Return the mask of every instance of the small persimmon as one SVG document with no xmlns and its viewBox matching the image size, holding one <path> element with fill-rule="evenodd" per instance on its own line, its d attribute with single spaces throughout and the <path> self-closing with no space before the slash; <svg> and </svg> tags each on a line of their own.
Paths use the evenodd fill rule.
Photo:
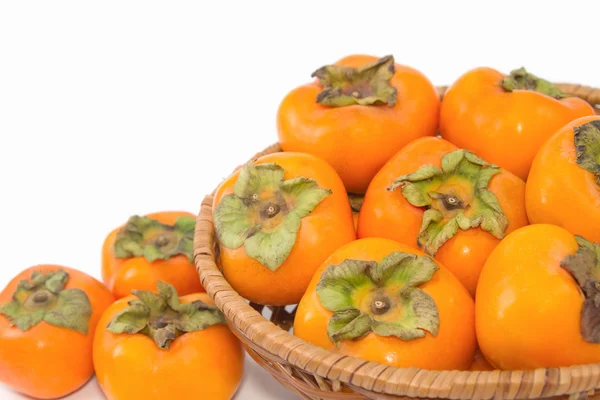
<svg viewBox="0 0 600 400">
<path fill-rule="evenodd" d="M 482 270 L 477 289 L 476 312 L 476 327 L 478 343 L 486 359 L 496 368 L 512 370 L 563 367 L 574 365 L 600 362 L 600 244 L 590 242 L 579 236 L 575 236 L 563 228 L 548 224 L 535 224 L 518 229 L 507 236 L 491 254 Z"/>
<path fill-rule="evenodd" d="M 581 117 L 564 126 L 543 145 L 534 160 L 526 187 L 526 207 L 530 223 L 546 223 L 560 226 L 575 234 L 580 235 L 594 242 L 600 242 L 600 116 Z"/>
<path fill-rule="evenodd" d="M 356 235 L 349 200 L 342 181 L 333 168 L 323 160 L 309 154 L 282 152 L 259 157 L 254 163 L 247 163 L 221 184 L 215 193 L 213 203 L 213 215 L 220 252 L 220 263 L 225 278 L 241 296 L 253 302 L 268 305 L 280 305 L 295 304 L 300 300 L 316 269 L 336 248 L 355 239 Z"/>
<path fill-rule="evenodd" d="M 551 83 L 528 72 L 523 68 L 517 69 L 506 75 L 494 69 L 481 67 L 467 72 L 454 82 L 447 91 L 442 101 L 440 115 L 440 128 L 441 136 L 461 148 L 472 151 L 489 162 L 496 164 L 526 181 L 535 155 L 544 142 L 562 126 L 575 119 L 583 116 L 594 115 L 594 108 L 589 104 L 580 98 L 568 96 Z"/>
<path fill-rule="evenodd" d="M 94 341 L 93 358 L 98 383 L 109 400 L 133 399 L 160 400 L 170 398 L 183 400 L 194 399 L 230 400 L 238 389 L 243 373 L 244 352 L 241 344 L 225 323 L 224 317 L 205 292 L 179 297 L 173 286 L 158 280 L 157 291 L 134 290 L 132 295 L 118 300 L 105 311 L 97 327 Z"/>
<path fill-rule="evenodd" d="M 372 181 L 367 192 L 360 212 L 358 226 L 358 237 L 384 237 L 422 249 L 449 269 L 474 296 L 479 273 L 489 254 L 506 234 L 528 223 L 525 210 L 525 183 L 508 171 L 488 163 L 474 154 L 458 148 L 446 140 L 435 137 L 419 138 L 410 143 L 389 160 Z"/>
<path fill-rule="evenodd" d="M 20 393 L 40 399 L 51 399 L 63 397 L 75 391 L 85 384 L 93 375 L 92 347 L 95 328 L 104 310 L 111 305 L 114 299 L 111 293 L 103 284 L 87 274 L 65 266 L 45 264 L 27 268 L 12 279 L 0 294 L 0 382 Z"/>
<path fill-rule="evenodd" d="M 374 175 L 392 155 L 408 142 L 419 137 L 435 135 L 438 128 L 440 99 L 435 87 L 422 73 L 410 67 L 396 63 L 391 55 L 382 58 L 366 55 L 350 55 L 334 63 L 320 68 L 311 75 L 316 78 L 313 82 L 299 86 L 287 94 L 280 104 L 277 115 L 277 123 L 279 142 L 284 151 L 302 152 L 316 155 L 331 164 L 340 176 L 348 192 L 363 194 Z"/>
<path fill-rule="evenodd" d="M 102 277 L 104 282 L 113 293 L 117 299 L 130 295 L 132 290 L 153 290 L 159 280 L 172 284 L 181 295 L 185 295 L 204 291 L 192 260 L 195 216 L 189 212 L 177 211 L 163 211 L 141 216 L 131 216 L 126 224 L 115 229 L 105 238 L 102 249 Z"/>
<path fill-rule="evenodd" d="M 468 369 L 472 362 L 476 345 L 474 326 L 474 303 L 468 292 L 452 274 L 432 258 L 413 248 L 388 239 L 370 238 L 354 241 L 339 248 L 327 259 L 315 274 L 305 294 L 298 305 L 294 323 L 294 334 L 304 340 L 320 347 L 363 359 L 398 367 L 416 367 L 428 369 Z"/>
</svg>

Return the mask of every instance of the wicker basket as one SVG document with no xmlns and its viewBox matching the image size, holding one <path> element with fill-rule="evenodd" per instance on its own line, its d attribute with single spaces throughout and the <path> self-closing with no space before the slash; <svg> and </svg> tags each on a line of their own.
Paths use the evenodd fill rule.
<svg viewBox="0 0 600 400">
<path fill-rule="evenodd" d="M 288 332 L 293 324 L 295 306 L 281 307 L 265 307 L 249 303 L 232 289 L 219 270 L 216 263 L 218 257 L 212 213 L 213 195 L 208 195 L 204 200 L 197 218 L 194 247 L 195 261 L 202 284 L 224 314 L 230 327 L 243 343 L 249 355 L 285 387 L 303 399 L 328 400 L 379 399 L 383 400 L 428 398 L 447 399 L 537 399 L 555 398 L 574 399 L 600 398 L 600 394 L 594 395 L 595 391 L 600 389 L 600 364 L 521 371 L 437 371 L 414 368 L 397 368 L 328 351 L 303 341 Z M 580 85 L 556 84 L 566 93 L 580 97 L 597 107 L 600 103 L 600 90 Z M 253 159 L 263 155 L 281 151 L 280 147 L 276 144 L 255 155 Z M 439 87 L 438 91 L 442 97 L 446 88 Z"/>
</svg>

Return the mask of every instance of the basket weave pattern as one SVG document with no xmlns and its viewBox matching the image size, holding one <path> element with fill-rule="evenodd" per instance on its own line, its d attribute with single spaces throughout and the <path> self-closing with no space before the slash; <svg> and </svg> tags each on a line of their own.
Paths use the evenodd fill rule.
<svg viewBox="0 0 600 400">
<path fill-rule="evenodd" d="M 388 400 L 430 398 L 441 399 L 541 399 L 557 398 L 573 399 L 600 398 L 600 394 L 593 394 L 600 389 L 600 364 L 521 371 L 437 371 L 415 368 L 397 368 L 363 360 L 323 349 L 303 341 L 288 332 L 293 324 L 295 307 L 265 307 L 249 303 L 228 284 L 217 266 L 218 255 L 212 213 L 213 194 L 205 197 L 197 218 L 194 242 L 194 254 L 196 266 L 202 283 L 209 295 L 223 312 L 232 331 L 243 343 L 249 355 L 285 387 L 302 399 L 315 400 L 344 400 L 375 399 Z M 564 92 L 584 99 L 596 107 L 600 102 L 600 90 L 586 86 L 569 84 L 556 84 Z M 263 155 L 281 151 L 280 147 L 276 144 L 253 156 L 253 160 Z M 438 87 L 441 97 L 447 87 Z"/>
</svg>

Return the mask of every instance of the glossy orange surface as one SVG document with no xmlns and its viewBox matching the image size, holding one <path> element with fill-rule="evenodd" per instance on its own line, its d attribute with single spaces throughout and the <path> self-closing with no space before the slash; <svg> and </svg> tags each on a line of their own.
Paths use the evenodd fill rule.
<svg viewBox="0 0 600 400">
<path fill-rule="evenodd" d="M 352 242 L 335 251 L 323 264 L 316 273 L 298 307 L 294 323 L 294 334 L 304 340 L 326 349 L 372 361 L 399 367 L 408 367 L 412 366 L 429 369 L 468 369 L 472 362 L 476 345 L 474 326 L 474 303 L 466 290 L 454 276 L 438 262 L 440 268 L 428 282 L 418 287 L 434 298 L 440 317 L 440 328 L 437 336 L 426 333 L 426 337 L 405 341 L 393 336 L 385 337 L 370 333 L 363 338 L 355 341 L 342 340 L 337 348 L 327 334 L 327 326 L 333 313 L 322 306 L 316 291 L 316 286 L 324 269 L 331 265 L 336 265 L 347 259 L 380 261 L 392 252 L 400 251 L 412 254 L 424 255 L 420 251 L 388 239 L 368 238 Z"/>
<path fill-rule="evenodd" d="M 120 311 L 127 307 L 127 302 L 136 297 L 130 296 L 115 302 L 104 314 L 97 328 L 93 356 L 98 381 L 108 400 L 137 399 L 152 400 L 175 399 L 181 400 L 194 399 L 228 400 L 232 398 L 239 386 L 243 373 L 244 352 L 240 342 L 225 324 L 213 325 L 201 331 L 185 333 L 174 340 L 168 349 L 160 349 L 153 340 L 143 334 L 112 334 L 105 329 L 113 317 Z M 206 304 L 215 305 L 204 292 L 180 297 L 181 304 L 201 299 Z"/>
<path fill-rule="evenodd" d="M 78 288 L 86 293 L 92 305 L 92 312 L 88 324 L 88 333 L 84 334 L 77 331 L 51 325 L 43 321 L 26 331 L 22 331 L 16 327 L 9 325 L 9 321 L 4 315 L 0 315 L 0 382 L 25 395 L 41 399 L 50 399 L 63 397 L 77 390 L 91 378 L 94 372 L 92 360 L 92 347 L 95 328 L 103 312 L 115 300 L 109 290 L 97 280 L 79 271 L 59 265 L 38 265 L 26 269 L 13 278 L 0 294 L 0 305 L 10 301 L 20 281 L 30 279 L 32 271 L 47 272 L 61 269 L 70 274 L 65 289 Z"/>
<path fill-rule="evenodd" d="M 394 106 L 383 105 L 373 106 L 354 105 L 342 107 L 328 107 L 320 105 L 316 100 L 317 96 L 323 89 L 317 80 L 298 87 L 289 92 L 280 104 L 277 115 L 277 125 L 280 145 L 286 151 L 303 152 L 313 154 L 322 158 L 332 165 L 341 177 L 348 191 L 354 193 L 364 193 L 371 179 L 389 158 L 404 145 L 418 137 L 434 135 L 438 129 L 439 97 L 434 85 L 420 72 L 410 67 L 395 63 L 395 73 L 390 82 L 397 90 L 397 100 Z M 352 55 L 343 58 L 334 64 L 343 66 L 358 67 L 376 61 L 377 57 L 365 55 Z"/>
<path fill-rule="evenodd" d="M 574 143 L 574 133 L 573 128 L 594 120 L 600 120 L 600 116 L 588 116 L 573 121 L 562 128 L 542 146 L 533 163 L 527 184 L 526 193 L 526 203 L 529 220 L 533 223 L 546 223 L 560 226 L 593 242 L 600 242 L 600 186 L 595 175 L 581 167 L 576 162 L 577 156 Z"/>
<path fill-rule="evenodd" d="M 478 343 L 487 360 L 494 366 L 501 369 L 532 369 L 546 367 L 557 367 L 600 362 L 600 345 L 584 341 L 580 331 L 580 316 L 584 298 L 574 278 L 559 265 L 566 256 L 576 253 L 578 246 L 574 236 L 563 228 L 547 224 L 536 224 L 524 227 L 508 235 L 491 254 L 482 271 L 477 289 L 476 324 Z"/>
<path fill-rule="evenodd" d="M 113 247 L 117 233 L 121 226 L 113 230 L 105 239 L 102 250 L 102 279 L 113 293 L 117 299 L 130 295 L 133 289 L 154 291 L 159 280 L 164 281 L 174 286 L 178 293 L 185 295 L 204 291 L 195 268 L 185 255 L 177 255 L 167 260 L 158 259 L 150 263 L 143 257 L 115 258 Z M 172 225 L 181 216 L 196 217 L 189 212 L 179 211 L 164 211 L 145 215 L 162 223 Z"/>
</svg>

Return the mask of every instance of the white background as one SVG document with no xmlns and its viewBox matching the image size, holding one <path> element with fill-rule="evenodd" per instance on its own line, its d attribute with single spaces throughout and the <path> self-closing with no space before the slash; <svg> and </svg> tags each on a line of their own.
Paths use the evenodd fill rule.
<svg viewBox="0 0 600 400">
<path fill-rule="evenodd" d="M 422 70 L 436 85 L 448 84 L 468 69 L 485 64 L 506 72 L 523 65 L 533 73 L 554 81 L 569 81 L 600 87 L 600 51 L 597 38 L 598 6 L 594 1 L 514 2 L 424 1 L 420 2 L 332 1 L 263 2 L 248 1 L 95 1 L 0 1 L 0 208 L 2 227 L 0 234 L 0 288 L 23 268 L 40 263 L 56 263 L 78 268 L 100 278 L 100 248 L 105 235 L 132 215 L 177 208 L 197 213 L 203 196 L 215 187 L 236 166 L 262 148 L 276 141 L 275 116 L 279 102 L 290 89 L 309 80 L 314 69 L 350 53 L 393 54 L 398 62 Z M 237 400 L 293 400 L 277 383 L 250 362 Z M 69 399 L 103 399 L 97 384 L 93 381 Z M 21 399 L 0 385 L 1 399 Z"/>
</svg>

